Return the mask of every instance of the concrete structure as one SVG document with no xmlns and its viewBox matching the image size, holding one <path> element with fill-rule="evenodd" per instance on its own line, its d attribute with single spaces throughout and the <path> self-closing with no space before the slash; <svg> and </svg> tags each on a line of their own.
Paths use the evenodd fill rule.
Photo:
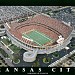
<svg viewBox="0 0 75 75">
<path fill-rule="evenodd" d="M 38 50 L 34 50 L 36 51 L 31 52 L 33 51 L 29 52 L 25 52 L 23 55 L 23 60 L 26 62 L 32 62 L 36 60 L 36 58 Z"/>
<path fill-rule="evenodd" d="M 66 55 L 61 58 L 48 66 L 48 67 L 52 67 L 57 65 L 59 63 L 66 59 L 75 53 L 75 50 L 73 50 L 73 51 Z M 75 30 L 73 30 L 70 35 L 69 37 L 71 37 L 69 38 L 75 37 Z M 67 49 L 69 49 L 68 47 Z"/>
<path fill-rule="evenodd" d="M 37 47 L 30 45 L 32 44 L 25 43 L 19 39 L 15 36 L 13 35 L 15 34 L 13 34 L 9 31 L 13 29 L 9 26 L 12 26 L 7 23 L 3 26 L 5 26 L 7 36 L 11 39 L 12 43 L 19 47 L 24 49 L 28 51 L 33 51 L 31 52 L 25 52 L 23 55 L 23 60 L 29 62 L 31 62 L 35 60 L 38 53 L 39 54 L 44 54 L 44 53 L 48 54 L 52 53 L 56 51 L 59 51 L 67 46 L 67 44 L 69 44 L 72 37 L 71 36 L 71 31 L 68 33 L 70 33 L 68 37 L 67 36 L 65 40 L 65 37 L 63 43 L 60 44 L 58 43 L 54 45 L 46 47 L 41 47 L 35 46 Z M 71 27 L 67 25 L 66 27 Z M 49 18 L 48 16 L 44 15 L 45 16 Z M 57 20 L 56 22 L 58 23 Z M 61 24 L 61 23 L 60 22 L 60 24 Z M 34 51 L 35 51 L 35 52 L 34 53 Z M 31 60 L 30 61 L 30 59 L 31 59 Z"/>
</svg>

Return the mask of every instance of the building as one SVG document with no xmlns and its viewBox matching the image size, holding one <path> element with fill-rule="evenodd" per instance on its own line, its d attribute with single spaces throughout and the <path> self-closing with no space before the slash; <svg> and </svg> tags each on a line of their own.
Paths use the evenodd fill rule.
<svg viewBox="0 0 75 75">
<path fill-rule="evenodd" d="M 40 15 L 36 15 L 33 17 L 29 17 L 29 19 L 23 22 L 17 22 L 19 21 L 8 23 L 10 22 L 6 23 L 5 22 L 6 33 L 11 40 L 13 44 L 17 45 L 17 46 L 26 50 L 28 51 L 24 53 L 24 55 L 23 60 L 29 62 L 31 62 L 35 60 L 38 53 L 39 54 L 44 54 L 44 53 L 48 54 L 52 53 L 56 51 L 58 51 L 62 49 L 67 46 L 67 45 L 70 41 L 71 37 L 72 28 L 69 24 L 69 26 L 67 25 L 63 22 L 59 21 L 56 19 L 51 18 L 47 15 L 43 14 L 38 14 Z M 34 35 L 36 36 L 33 36 Z"/>
</svg>

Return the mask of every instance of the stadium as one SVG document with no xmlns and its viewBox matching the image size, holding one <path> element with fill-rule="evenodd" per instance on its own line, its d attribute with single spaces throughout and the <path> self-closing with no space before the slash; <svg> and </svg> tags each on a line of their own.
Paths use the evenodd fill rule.
<svg viewBox="0 0 75 75">
<path fill-rule="evenodd" d="M 66 47 L 66 45 L 70 42 L 71 36 L 70 36 L 72 31 L 72 27 L 69 25 L 68 25 L 64 22 L 59 21 L 56 19 L 54 19 L 48 16 L 49 15 L 41 14 L 37 14 L 39 15 L 35 15 L 29 18 L 27 18 L 29 19 L 23 22 L 19 22 L 17 21 L 9 23 L 11 22 L 9 22 L 5 24 L 6 32 L 8 36 L 8 38 L 9 36 L 13 44 L 17 45 L 17 46 L 26 50 L 28 51 L 24 53 L 23 56 L 23 60 L 27 62 L 33 62 L 36 58 L 37 54 L 46 54 L 44 53 L 48 54 L 52 53 L 56 51 L 60 51 L 60 50 L 64 48 L 62 47 Z"/>
</svg>

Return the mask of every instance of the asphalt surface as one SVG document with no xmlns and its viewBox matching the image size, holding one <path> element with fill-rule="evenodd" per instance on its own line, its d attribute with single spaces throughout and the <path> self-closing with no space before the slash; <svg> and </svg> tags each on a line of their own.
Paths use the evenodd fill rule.
<svg viewBox="0 0 75 75">
<path fill-rule="evenodd" d="M 58 58 L 54 57 L 53 56 L 52 52 L 51 54 L 41 54 L 43 55 L 39 54 L 38 54 L 35 61 L 30 63 L 28 62 L 23 61 L 23 54 L 25 51 L 26 50 L 21 50 L 20 53 L 20 63 L 18 64 L 14 64 L 13 62 L 14 66 L 19 67 L 32 67 L 33 64 L 37 61 L 38 61 L 40 65 L 38 66 L 42 67 L 46 67 L 52 63 L 58 60 L 67 54 L 69 54 L 72 50 L 73 52 L 74 48 L 70 48 L 69 50 L 62 49 L 62 50 L 58 52 L 58 51 L 56 52 L 60 55 L 59 56 Z M 43 58 L 46 57 L 47 59 L 47 57 L 51 58 L 51 62 L 46 64 L 47 63 L 43 63 Z M 74 44 L 75 42 L 75 38 L 74 38 L 70 41 L 73 41 L 69 44 Z M 68 44 L 68 46 L 69 46 L 69 45 Z"/>
</svg>

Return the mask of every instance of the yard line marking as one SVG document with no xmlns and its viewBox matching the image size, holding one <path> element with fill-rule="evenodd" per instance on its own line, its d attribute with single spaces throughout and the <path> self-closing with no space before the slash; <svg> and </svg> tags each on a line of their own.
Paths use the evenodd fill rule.
<svg viewBox="0 0 75 75">
<path fill-rule="evenodd" d="M 48 39 L 50 40 L 52 40 L 42 34 L 36 31 L 34 32 L 36 32 Z"/>
<path fill-rule="evenodd" d="M 41 46 L 43 46 L 41 44 L 32 39 L 32 40 Z M 25 34 L 24 35 L 26 35 L 30 40 L 30 37 Z M 25 37 L 26 36 L 24 36 L 24 37 Z"/>
</svg>

